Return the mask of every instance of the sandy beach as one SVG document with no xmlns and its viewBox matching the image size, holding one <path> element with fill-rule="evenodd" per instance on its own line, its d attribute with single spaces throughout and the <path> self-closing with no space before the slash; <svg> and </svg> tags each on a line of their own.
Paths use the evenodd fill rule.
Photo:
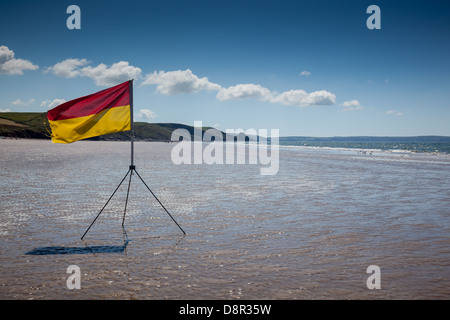
<svg viewBox="0 0 450 320">
<path fill-rule="evenodd" d="M 357 152 L 294 148 L 280 148 L 280 170 L 275 176 L 261 176 L 258 165 L 174 165 L 170 160 L 172 144 L 136 142 L 136 165 L 138 172 L 187 233 L 183 234 L 134 175 L 132 182 L 125 224 L 129 242 L 124 236 L 121 228 L 127 184 L 120 189 L 84 239 L 80 238 L 127 171 L 129 163 L 129 142 L 81 142 L 71 145 L 53 145 L 48 141 L 2 140 L 0 163 L 2 178 L 0 184 L 1 284 L 0 295 L 2 299 L 352 299 L 449 299 L 449 272 L 449 157 L 412 154 L 404 157 L 383 153 L 370 157 Z M 371 264 L 381 268 L 381 290 L 369 290 L 366 284 L 369 275 L 365 272 Z M 77 265 L 81 271 L 81 288 L 73 290 L 67 288 L 67 267 Z"/>
</svg>

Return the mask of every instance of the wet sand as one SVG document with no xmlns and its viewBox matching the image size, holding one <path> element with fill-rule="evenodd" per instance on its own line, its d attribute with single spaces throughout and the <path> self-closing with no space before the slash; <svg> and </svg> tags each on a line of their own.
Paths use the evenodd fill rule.
<svg viewBox="0 0 450 320">
<path fill-rule="evenodd" d="M 135 159 L 138 172 L 186 232 L 185 237 L 139 180 L 133 175 L 125 223 L 129 242 L 125 242 L 121 227 L 127 183 L 122 186 L 84 239 L 80 238 L 128 170 L 130 148 L 127 142 L 80 142 L 70 145 L 53 145 L 49 141 L 1 140 L 0 224 L 1 254 L 0 298 L 5 299 L 399 299 L 448 299 L 450 282 L 450 157 L 445 155 L 395 154 L 381 152 L 368 156 L 355 151 L 296 148 L 280 148 L 280 171 L 274 176 L 260 176 L 260 165 L 174 165 L 169 156 L 174 143 L 135 143 Z M 381 270 L 381 290 L 369 290 L 366 285 L 368 265 L 378 265 Z M 81 289 L 69 290 L 66 284 L 69 265 L 78 265 L 81 271 Z"/>
</svg>

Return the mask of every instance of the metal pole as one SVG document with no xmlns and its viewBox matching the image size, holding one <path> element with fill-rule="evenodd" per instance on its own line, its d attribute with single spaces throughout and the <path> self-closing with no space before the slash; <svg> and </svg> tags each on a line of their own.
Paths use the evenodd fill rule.
<svg viewBox="0 0 450 320">
<path fill-rule="evenodd" d="M 130 105 L 130 111 L 131 133 L 131 166 L 134 166 L 134 128 L 133 101 L 133 80 L 131 80 L 129 81 L 129 85 Z"/>
<path fill-rule="evenodd" d="M 132 175 L 134 170 L 130 169 L 130 174 L 128 187 L 127 192 L 126 198 L 124 211 L 122 224 L 122 228 L 124 228 L 124 224 L 126 212 L 127 206 L 129 196 L 131 181 Z"/>
</svg>

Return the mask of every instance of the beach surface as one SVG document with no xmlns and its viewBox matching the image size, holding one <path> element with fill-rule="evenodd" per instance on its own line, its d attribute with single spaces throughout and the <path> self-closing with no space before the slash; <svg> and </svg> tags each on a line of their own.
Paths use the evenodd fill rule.
<svg viewBox="0 0 450 320">
<path fill-rule="evenodd" d="M 445 154 L 427 154 L 370 150 L 363 153 L 357 150 L 282 146 L 279 150 L 279 170 L 275 175 L 260 175 L 261 164 L 174 164 L 171 159 L 172 143 L 135 142 L 135 163 L 138 173 L 185 231 L 184 235 L 136 176 L 132 176 L 125 220 L 126 238 L 121 228 L 128 180 L 121 187 L 82 241 L 81 237 L 127 172 L 130 162 L 130 143 L 82 141 L 69 145 L 54 144 L 44 140 L 0 140 L 0 262 L 1 268 L 0 299 L 341 299 L 450 299 L 450 156 Z M 369 290 L 367 268 L 373 265 L 380 267 L 381 288 Z M 67 268 L 73 265 L 80 267 L 81 289 L 69 289 Z"/>
</svg>

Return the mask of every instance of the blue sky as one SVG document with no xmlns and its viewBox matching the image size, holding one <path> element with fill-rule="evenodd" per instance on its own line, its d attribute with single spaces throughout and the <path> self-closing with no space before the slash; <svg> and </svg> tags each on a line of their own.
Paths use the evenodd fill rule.
<svg viewBox="0 0 450 320">
<path fill-rule="evenodd" d="M 371 135 L 375 136 L 450 135 L 450 4 L 446 1 L 311 1 L 218 1 L 37 1 L 7 0 L 0 3 L 0 111 L 24 111 L 43 112 L 58 104 L 134 78 L 135 120 L 153 122 L 176 122 L 191 125 L 196 121 L 222 129 L 280 129 L 280 135 L 327 136 Z M 66 8 L 73 3 L 81 8 L 81 30 L 68 30 Z M 381 8 L 381 30 L 371 30 L 366 27 L 367 7 L 374 4 Z"/>
</svg>

